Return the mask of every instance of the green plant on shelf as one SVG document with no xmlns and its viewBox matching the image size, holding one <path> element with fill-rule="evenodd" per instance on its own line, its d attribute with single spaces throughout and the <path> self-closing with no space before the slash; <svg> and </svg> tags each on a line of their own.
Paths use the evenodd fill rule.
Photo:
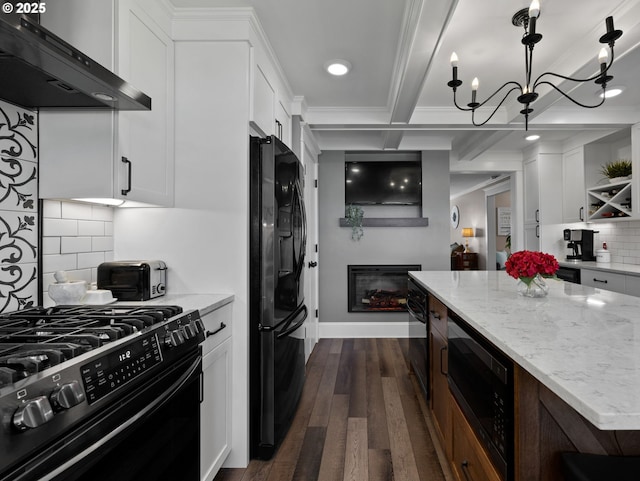
<svg viewBox="0 0 640 481">
<path fill-rule="evenodd" d="M 345 209 L 345 217 L 348 224 L 352 228 L 351 237 L 353 241 L 358 241 L 362 238 L 364 234 L 362 225 L 363 223 L 364 212 L 362 208 L 353 204 L 349 204 Z"/>
<path fill-rule="evenodd" d="M 622 177 L 626 177 L 631 176 L 632 172 L 632 164 L 630 160 L 626 159 L 620 159 L 615 161 L 609 162 L 605 164 L 601 167 L 600 173 L 606 177 L 612 179 Z"/>
</svg>

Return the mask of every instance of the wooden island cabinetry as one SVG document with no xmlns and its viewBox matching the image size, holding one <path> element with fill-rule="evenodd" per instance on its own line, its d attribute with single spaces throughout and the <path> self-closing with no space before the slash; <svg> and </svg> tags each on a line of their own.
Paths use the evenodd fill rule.
<svg viewBox="0 0 640 481">
<path fill-rule="evenodd" d="M 438 439 L 451 466 L 452 471 L 458 481 L 476 480 L 481 481 L 502 481 L 500 477 L 476 436 L 450 392 L 448 384 L 447 373 L 448 364 L 447 359 L 448 342 L 447 337 L 448 308 L 434 296 L 429 295 L 429 317 L 430 387 L 430 406 L 432 418 Z"/>
<path fill-rule="evenodd" d="M 563 481 L 560 454 L 564 452 L 578 452 L 605 455 L 624 455 L 633 456 L 640 455 L 640 431 L 634 430 L 626 431 L 618 430 L 604 431 L 598 429 L 566 403 L 522 368 L 516 365 L 514 374 L 515 378 L 515 397 L 516 457 L 516 481 Z"/>
<path fill-rule="evenodd" d="M 447 309 L 438 299 L 430 295 L 428 299 L 429 311 L 429 348 L 430 358 L 429 362 L 430 370 L 430 407 L 436 432 L 448 458 L 451 459 L 451 419 L 450 400 L 447 376 Z"/>
<path fill-rule="evenodd" d="M 456 481 L 567 481 L 563 474 L 562 453 L 580 453 L 606 456 L 612 479 L 620 479 L 615 472 L 620 460 L 615 456 L 640 457 L 640 400 L 637 395 L 640 355 L 640 341 L 634 335 L 637 321 L 632 313 L 640 309 L 640 300 L 631 296 L 566 282 L 551 283 L 548 295 L 542 302 L 518 296 L 515 284 L 502 271 L 444 272 L 411 272 L 412 279 L 428 292 L 430 301 L 431 409 L 436 441 L 441 443 L 444 455 Z M 463 321 L 485 346 L 508 358 L 513 366 L 513 382 L 508 389 L 513 395 L 513 410 L 506 409 L 505 427 L 511 425 L 512 443 L 507 438 L 507 471 L 487 451 L 474 418 L 468 417 L 469 406 L 459 404 L 445 375 L 447 369 L 456 377 L 461 371 L 460 356 L 475 350 L 451 324 L 444 332 L 444 318 Z M 482 395 L 482 389 L 467 390 L 466 399 Z M 479 398 L 472 401 L 479 407 L 486 398 Z"/>
</svg>

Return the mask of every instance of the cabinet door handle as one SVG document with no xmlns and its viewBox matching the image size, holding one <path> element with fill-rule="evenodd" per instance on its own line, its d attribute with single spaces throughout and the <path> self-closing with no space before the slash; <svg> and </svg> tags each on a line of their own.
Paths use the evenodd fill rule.
<svg viewBox="0 0 640 481">
<path fill-rule="evenodd" d="M 443 353 L 448 350 L 448 347 L 446 346 L 442 346 L 440 350 L 440 371 L 443 376 L 447 376 L 449 374 L 443 370 L 444 363 L 443 358 Z"/>
<path fill-rule="evenodd" d="M 121 194 L 126 196 L 131 190 L 132 182 L 132 166 L 131 161 L 127 158 L 123 156 L 120 161 L 124 163 L 127 165 L 127 171 L 128 185 L 126 189 L 121 189 Z"/>
<path fill-rule="evenodd" d="M 535 221 L 538 222 L 539 222 L 539 209 L 536 209 L 535 214 Z"/>
<path fill-rule="evenodd" d="M 584 221 L 584 207 L 580 207 L 579 212 L 579 219 L 580 221 Z"/>
<path fill-rule="evenodd" d="M 536 226 L 535 232 L 536 238 L 538 238 L 540 237 L 540 228 L 539 224 L 537 225 Z"/>
<path fill-rule="evenodd" d="M 433 310 L 430 310 L 430 314 L 436 319 L 440 320 L 441 318 L 440 314 L 437 312 Z"/>
<path fill-rule="evenodd" d="M 225 322 L 221 322 L 219 328 L 213 331 L 207 331 L 206 334 L 206 338 L 207 338 L 216 334 L 226 328 L 226 324 L 223 323 Z"/>
<path fill-rule="evenodd" d="M 593 281 L 596 282 L 607 284 L 608 282 L 608 280 L 604 279 L 606 280 L 602 280 L 595 278 L 593 278 Z"/>
<path fill-rule="evenodd" d="M 465 477 L 465 480 L 468 481 L 473 481 L 468 471 L 469 469 L 469 464 L 468 460 L 465 460 L 461 462 L 461 469 Z"/>
</svg>

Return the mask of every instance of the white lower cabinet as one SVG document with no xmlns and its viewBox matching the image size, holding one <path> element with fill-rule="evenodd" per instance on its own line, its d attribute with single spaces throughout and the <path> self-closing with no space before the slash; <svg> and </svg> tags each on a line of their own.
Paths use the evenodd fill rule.
<svg viewBox="0 0 640 481">
<path fill-rule="evenodd" d="M 581 284 L 593 287 L 600 288 L 620 293 L 625 293 L 625 275 L 612 272 L 608 272 L 600 270 L 590 269 L 581 269 Z"/>
<path fill-rule="evenodd" d="M 625 293 L 629 295 L 640 297 L 640 276 L 630 275 L 626 275 L 625 284 Z"/>
<path fill-rule="evenodd" d="M 230 451 L 231 445 L 231 413 L 232 409 L 231 392 L 232 388 L 231 379 L 232 340 L 231 333 L 231 304 L 228 304 L 206 315 L 202 318 L 208 338 L 202 343 L 203 355 L 203 400 L 200 411 L 201 419 L 201 464 L 200 477 L 202 481 L 210 481 L 214 479 Z"/>
</svg>

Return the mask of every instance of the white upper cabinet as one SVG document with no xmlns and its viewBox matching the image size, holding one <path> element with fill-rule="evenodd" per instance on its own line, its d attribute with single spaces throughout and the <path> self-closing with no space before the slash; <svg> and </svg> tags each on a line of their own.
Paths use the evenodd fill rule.
<svg viewBox="0 0 640 481">
<path fill-rule="evenodd" d="M 155 205 L 172 206 L 174 199 L 174 49 L 172 40 L 152 17 L 153 13 L 145 10 L 134 0 L 60 0 L 50 14 L 43 15 L 42 24 L 152 98 L 152 111 L 103 112 L 45 111 L 40 112 L 40 197 L 45 198 L 107 198 Z"/>
<path fill-rule="evenodd" d="M 252 108 L 250 116 L 250 122 L 253 129 L 262 136 L 274 135 L 291 148 L 292 136 L 292 128 L 291 99 L 284 81 L 277 75 L 273 65 L 260 46 L 256 45 L 254 49 L 254 56 L 256 60 L 252 67 L 253 86 L 252 91 Z"/>
<path fill-rule="evenodd" d="M 563 222 L 568 223 L 585 221 L 585 184 L 584 161 L 584 147 L 579 147 L 563 154 L 562 158 L 563 200 Z"/>
</svg>

